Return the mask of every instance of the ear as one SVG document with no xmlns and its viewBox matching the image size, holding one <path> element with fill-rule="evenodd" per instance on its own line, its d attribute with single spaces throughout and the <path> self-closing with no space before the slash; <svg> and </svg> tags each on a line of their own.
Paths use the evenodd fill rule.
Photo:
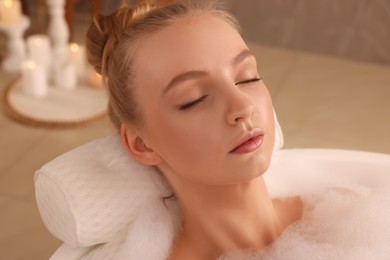
<svg viewBox="0 0 390 260">
<path fill-rule="evenodd" d="M 122 142 L 126 148 L 128 152 L 132 155 L 132 157 L 142 164 L 147 165 L 156 165 L 160 164 L 162 160 L 158 154 L 152 149 L 147 146 L 144 141 L 135 129 L 126 125 L 127 124 L 121 124 L 121 136 Z"/>
</svg>

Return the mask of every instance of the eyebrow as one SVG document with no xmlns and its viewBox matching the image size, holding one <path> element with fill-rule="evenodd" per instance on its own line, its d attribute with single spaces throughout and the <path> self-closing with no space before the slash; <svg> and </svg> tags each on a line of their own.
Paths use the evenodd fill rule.
<svg viewBox="0 0 390 260">
<path fill-rule="evenodd" d="M 166 93 L 175 86 L 181 83 L 189 80 L 193 80 L 203 78 L 208 76 L 210 74 L 206 71 L 198 70 L 190 70 L 192 71 L 187 71 L 179 74 L 172 78 L 171 80 L 164 89 L 162 93 L 163 96 Z M 250 57 L 254 57 L 254 56 L 250 50 L 246 49 L 244 49 L 236 55 L 231 59 L 229 60 L 228 65 L 231 67 L 233 67 L 246 59 Z"/>
<path fill-rule="evenodd" d="M 233 67 L 238 64 L 245 60 L 246 59 L 250 57 L 255 57 L 249 49 L 244 49 L 231 59 L 229 63 L 230 66 Z"/>
</svg>

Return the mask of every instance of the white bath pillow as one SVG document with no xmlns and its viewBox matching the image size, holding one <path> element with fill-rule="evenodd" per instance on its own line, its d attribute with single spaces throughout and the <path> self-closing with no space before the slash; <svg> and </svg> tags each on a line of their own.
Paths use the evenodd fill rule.
<svg viewBox="0 0 390 260">
<path fill-rule="evenodd" d="M 35 176 L 35 187 L 37 204 L 43 221 L 52 234 L 71 245 L 78 246 L 87 246 L 105 242 L 113 238 L 117 232 L 127 227 L 134 218 L 140 205 L 152 197 L 168 195 L 163 187 L 157 189 L 155 183 L 159 181 L 156 173 L 151 167 L 147 167 L 135 162 L 122 147 L 119 135 L 112 135 L 94 141 L 70 151 L 53 160 L 38 170 Z"/>
</svg>

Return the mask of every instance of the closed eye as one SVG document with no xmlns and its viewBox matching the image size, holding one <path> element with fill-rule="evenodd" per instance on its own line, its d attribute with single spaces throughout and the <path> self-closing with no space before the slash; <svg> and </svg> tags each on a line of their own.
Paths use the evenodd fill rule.
<svg viewBox="0 0 390 260">
<path fill-rule="evenodd" d="M 235 83 L 235 85 L 246 84 L 259 81 L 262 80 L 262 77 L 258 77 L 260 78 L 254 78 L 242 81 Z"/>
<path fill-rule="evenodd" d="M 180 110 L 184 110 L 188 109 L 205 100 L 208 96 L 209 95 L 205 95 L 203 96 L 198 99 L 192 101 L 183 105 L 180 105 L 179 108 Z"/>
</svg>

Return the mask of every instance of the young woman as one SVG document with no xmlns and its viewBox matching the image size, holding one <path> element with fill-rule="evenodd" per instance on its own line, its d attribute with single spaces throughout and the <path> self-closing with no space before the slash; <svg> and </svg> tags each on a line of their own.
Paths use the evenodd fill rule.
<svg viewBox="0 0 390 260">
<path fill-rule="evenodd" d="M 131 156 L 142 164 L 155 166 L 172 187 L 181 209 L 183 221 L 181 230 L 177 235 L 168 259 L 215 259 L 225 252 L 243 249 L 263 249 L 276 240 L 287 226 L 301 218 L 302 205 L 298 197 L 285 200 L 274 200 L 270 198 L 262 176 L 269 166 L 274 143 L 274 125 L 273 108 L 269 93 L 257 69 L 256 60 L 240 35 L 236 20 L 213 1 L 177 1 L 159 6 L 153 3 L 143 2 L 131 7 L 124 6 L 110 16 L 97 18 L 88 30 L 87 43 L 89 59 L 98 72 L 102 74 L 110 94 L 109 107 L 111 119 L 120 130 L 123 142 Z"/>
</svg>

